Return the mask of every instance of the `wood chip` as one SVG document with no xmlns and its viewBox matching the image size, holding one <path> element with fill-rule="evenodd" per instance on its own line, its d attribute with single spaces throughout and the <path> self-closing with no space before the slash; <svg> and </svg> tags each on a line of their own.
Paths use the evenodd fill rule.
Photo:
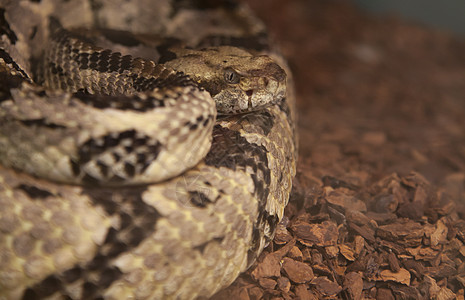
<svg viewBox="0 0 465 300">
<path fill-rule="evenodd" d="M 289 279 L 296 283 L 304 283 L 312 280 L 314 276 L 312 268 L 308 265 L 304 263 L 296 261 L 290 258 L 284 258 L 283 261 L 283 268 Z"/>
<path fill-rule="evenodd" d="M 263 287 L 265 289 L 274 289 L 277 283 L 276 280 L 270 279 L 271 278 L 261 277 L 258 281 L 261 287 Z"/>
<path fill-rule="evenodd" d="M 359 199 L 355 198 L 355 197 L 343 194 L 336 191 L 332 191 L 325 199 L 331 204 L 337 206 L 346 210 L 349 209 L 362 212 L 366 212 L 367 208 L 365 203 Z"/>
<path fill-rule="evenodd" d="M 263 290 L 258 287 L 252 287 L 248 289 L 248 295 L 250 300 L 258 300 L 263 299 L 263 294 L 264 294 Z"/>
<path fill-rule="evenodd" d="M 392 272 L 396 273 L 400 271 L 400 267 L 399 262 L 396 256 L 393 252 L 390 252 L 388 255 L 388 261 L 391 271 L 394 271 Z"/>
<path fill-rule="evenodd" d="M 345 245 L 338 245 L 339 249 L 339 251 L 346 259 L 350 261 L 354 261 L 355 259 L 354 252 L 349 246 Z"/>
<path fill-rule="evenodd" d="M 288 253 L 288 256 L 293 259 L 299 261 L 303 261 L 303 255 L 301 251 L 298 247 L 294 246 Z"/>
<path fill-rule="evenodd" d="M 393 272 L 390 270 L 382 270 L 377 278 L 378 280 L 385 281 L 391 281 L 398 282 L 405 285 L 409 285 L 411 276 L 408 270 L 402 268 L 397 272 Z"/>
<path fill-rule="evenodd" d="M 295 288 L 295 292 L 298 299 L 303 300 L 318 300 L 316 296 L 308 290 L 307 286 L 305 285 L 297 285 Z"/>
<path fill-rule="evenodd" d="M 313 280 L 312 280 L 311 284 L 314 285 L 319 292 L 326 296 L 334 296 L 339 293 L 342 289 L 338 284 L 332 281 L 325 277 L 318 277 Z"/>
<path fill-rule="evenodd" d="M 358 300 L 362 298 L 363 282 L 363 278 L 361 273 L 357 272 L 350 272 L 345 275 L 343 287 L 346 289 L 350 297 L 350 299 Z"/>
<path fill-rule="evenodd" d="M 395 298 L 390 289 L 383 288 L 379 288 L 377 292 L 376 297 L 377 300 L 395 300 Z"/>
<path fill-rule="evenodd" d="M 348 226 L 358 234 L 367 240 L 371 242 L 374 242 L 375 240 L 375 231 L 366 225 L 362 226 L 359 226 L 353 223 L 350 223 L 349 221 Z"/>
<path fill-rule="evenodd" d="M 424 234 L 424 230 L 422 226 L 418 223 L 410 220 L 403 220 L 403 222 L 398 222 L 386 225 L 380 226 L 376 232 L 376 235 L 386 240 L 396 242 L 401 244 L 407 247 L 415 247 L 420 245 Z"/>
<path fill-rule="evenodd" d="M 275 243 L 279 245 L 285 244 L 293 239 L 292 238 L 286 227 L 281 224 L 280 223 L 277 227 L 277 228 L 275 236 Z"/>
<path fill-rule="evenodd" d="M 289 292 L 290 288 L 291 288 L 291 284 L 288 278 L 286 277 L 280 277 L 277 282 L 278 286 L 279 289 L 284 292 Z"/>
<path fill-rule="evenodd" d="M 331 221 L 325 221 L 320 224 L 311 224 L 304 222 L 297 222 L 291 226 L 292 230 L 300 242 L 305 245 L 310 246 L 316 245 L 317 246 L 329 246 L 336 245 L 337 241 L 338 234 L 337 227 L 335 223 Z"/>
<path fill-rule="evenodd" d="M 264 277 L 279 277 L 280 275 L 280 268 L 281 270 L 280 262 L 280 258 L 276 255 L 274 253 L 270 253 L 265 256 L 265 257 L 262 262 L 259 263 L 252 273 L 252 276 L 257 280 Z"/>
<path fill-rule="evenodd" d="M 438 244 L 442 244 L 446 243 L 447 239 L 448 229 L 444 222 L 441 220 L 439 220 L 436 224 L 436 229 L 433 233 L 430 238 L 431 242 L 431 246 L 437 246 Z"/>
</svg>

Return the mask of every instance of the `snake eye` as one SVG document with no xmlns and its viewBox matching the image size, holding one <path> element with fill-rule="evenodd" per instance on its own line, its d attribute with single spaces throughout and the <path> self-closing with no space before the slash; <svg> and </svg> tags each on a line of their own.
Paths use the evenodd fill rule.
<svg viewBox="0 0 465 300">
<path fill-rule="evenodd" d="M 229 68 L 225 70 L 224 74 L 224 78 L 226 82 L 231 84 L 235 84 L 239 83 L 240 79 L 239 73 L 238 75 L 233 69 Z"/>
</svg>

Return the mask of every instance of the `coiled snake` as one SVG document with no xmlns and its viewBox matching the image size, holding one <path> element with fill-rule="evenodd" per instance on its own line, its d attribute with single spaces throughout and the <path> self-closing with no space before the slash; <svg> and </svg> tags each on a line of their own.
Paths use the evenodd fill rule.
<svg viewBox="0 0 465 300">
<path fill-rule="evenodd" d="M 285 63 L 271 46 L 262 23 L 244 6 L 231 1 L 131 0 L 0 0 L 0 299 L 167 299 L 188 299 L 207 297 L 226 286 L 251 265 L 272 237 L 288 200 L 295 169 L 294 95 Z"/>
</svg>

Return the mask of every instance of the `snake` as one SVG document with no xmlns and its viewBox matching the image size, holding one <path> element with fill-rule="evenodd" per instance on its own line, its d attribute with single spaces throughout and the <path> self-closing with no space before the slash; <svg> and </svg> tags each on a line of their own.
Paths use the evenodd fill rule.
<svg viewBox="0 0 465 300">
<path fill-rule="evenodd" d="M 288 202 L 296 170 L 297 148 L 295 100 L 291 72 L 264 25 L 245 4 L 234 1 L 182 0 L 0 0 L 0 299 L 206 299 L 230 284 L 253 264 L 272 239 Z"/>
</svg>

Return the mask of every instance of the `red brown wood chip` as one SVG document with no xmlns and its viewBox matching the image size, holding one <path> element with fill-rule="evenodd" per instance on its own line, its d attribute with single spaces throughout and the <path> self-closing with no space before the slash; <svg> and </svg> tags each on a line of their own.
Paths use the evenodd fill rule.
<svg viewBox="0 0 465 300">
<path fill-rule="evenodd" d="M 319 246 L 329 246 L 336 245 L 338 234 L 336 223 L 329 221 L 325 221 L 320 224 L 311 224 L 304 222 L 298 222 L 292 225 L 291 228 L 298 240 L 300 242 L 305 245 L 312 246 L 314 245 Z"/>
<path fill-rule="evenodd" d="M 285 257 L 283 260 L 283 268 L 289 279 L 296 283 L 303 283 L 308 282 L 313 279 L 314 276 L 312 268 L 306 264 L 301 262 L 296 261 L 290 258 Z"/>
<path fill-rule="evenodd" d="M 310 283 L 315 286 L 317 290 L 318 291 L 325 296 L 334 296 L 339 293 L 342 289 L 338 284 L 332 281 L 325 277 L 317 277 Z"/>
</svg>

